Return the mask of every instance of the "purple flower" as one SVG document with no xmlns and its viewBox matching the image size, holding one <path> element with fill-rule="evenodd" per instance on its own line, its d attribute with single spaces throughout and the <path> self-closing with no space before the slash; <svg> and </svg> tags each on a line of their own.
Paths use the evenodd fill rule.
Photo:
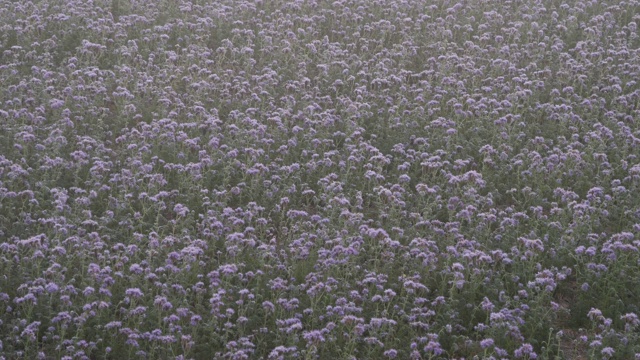
<svg viewBox="0 0 640 360">
<path fill-rule="evenodd" d="M 498 347 L 495 347 L 494 349 L 497 355 L 503 357 L 508 357 L 508 355 L 509 353 L 505 350 Z"/>
<path fill-rule="evenodd" d="M 619 318 L 625 322 L 625 331 L 629 332 L 636 328 L 640 324 L 640 320 L 636 314 L 632 313 L 628 313 L 624 315 Z"/>
<path fill-rule="evenodd" d="M 51 100 L 50 100 L 49 104 L 52 109 L 58 109 L 62 107 L 66 103 L 62 100 L 58 99 L 53 99 Z"/>
<path fill-rule="evenodd" d="M 56 292 L 60 289 L 59 288 L 55 283 L 48 283 L 46 286 L 46 288 L 47 292 L 52 293 Z"/>
<path fill-rule="evenodd" d="M 200 315 L 193 315 L 190 320 L 190 324 L 193 326 L 195 326 L 201 322 L 202 318 Z"/>
<path fill-rule="evenodd" d="M 181 204 L 176 204 L 173 209 L 176 214 L 181 217 L 182 217 L 186 216 L 189 212 L 190 210 L 185 206 Z"/>
<path fill-rule="evenodd" d="M 486 339 L 484 339 L 480 342 L 480 346 L 484 349 L 486 349 L 494 345 L 494 340 L 490 338 Z"/>
<path fill-rule="evenodd" d="M 325 342 L 325 339 L 321 331 L 317 330 L 313 330 L 311 331 L 307 331 L 303 332 L 303 337 L 304 339 L 307 343 L 307 347 L 313 346 L 317 346 L 320 343 Z"/>
<path fill-rule="evenodd" d="M 604 318 L 602 312 L 598 309 L 594 308 L 590 308 L 592 309 L 588 312 L 588 318 L 593 321 L 595 320 L 599 320 Z"/>
<path fill-rule="evenodd" d="M 130 288 L 125 291 L 126 296 L 134 298 L 140 298 L 145 295 L 143 293 L 139 288 Z"/>
<path fill-rule="evenodd" d="M 233 264 L 226 264 L 220 266 L 220 272 L 225 275 L 230 275 L 235 274 L 238 270 L 237 265 Z"/>
<path fill-rule="evenodd" d="M 611 358 L 614 355 L 615 351 L 613 348 L 609 347 L 606 347 L 601 350 L 601 353 L 605 359 Z"/>
<path fill-rule="evenodd" d="M 143 306 L 139 306 L 134 309 L 133 309 L 128 313 L 131 315 L 135 316 L 143 314 L 146 312 L 147 308 Z"/>
<path fill-rule="evenodd" d="M 427 335 L 429 340 L 429 341 L 423 350 L 428 353 L 432 353 L 435 355 L 440 355 L 445 352 L 444 351 L 441 347 L 440 343 L 436 340 L 438 340 L 438 335 L 436 334 L 432 334 L 432 333 Z"/>
<path fill-rule="evenodd" d="M 154 306 L 166 311 L 172 309 L 173 305 L 164 297 L 159 295 L 157 295 L 154 300 Z"/>
<path fill-rule="evenodd" d="M 131 272 L 135 274 L 140 274 L 145 270 L 138 264 L 134 264 L 129 267 L 130 272 Z"/>
<path fill-rule="evenodd" d="M 382 354 L 386 357 L 390 359 L 392 359 L 396 358 L 398 354 L 397 350 L 393 349 L 391 349 L 386 351 Z"/>
<path fill-rule="evenodd" d="M 537 354 L 533 351 L 533 346 L 527 343 L 526 343 L 514 351 L 514 355 L 516 358 L 520 358 L 526 356 L 530 359 L 535 359 L 537 358 Z"/>
<path fill-rule="evenodd" d="M 107 323 L 105 326 L 106 329 L 119 328 L 122 326 L 122 323 L 118 321 L 114 321 Z"/>
<path fill-rule="evenodd" d="M 265 301 L 262 303 L 262 307 L 266 310 L 270 312 L 274 311 L 275 307 L 274 304 L 269 301 Z"/>
</svg>

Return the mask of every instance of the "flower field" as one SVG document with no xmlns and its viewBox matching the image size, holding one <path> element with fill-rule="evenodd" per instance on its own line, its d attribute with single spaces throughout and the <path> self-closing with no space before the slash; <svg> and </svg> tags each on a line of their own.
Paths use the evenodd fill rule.
<svg viewBox="0 0 640 360">
<path fill-rule="evenodd" d="M 633 0 L 459 0 L 157 0 L 0 0 L 0 359 L 640 359 L 640 33 L 640 2 Z"/>
</svg>

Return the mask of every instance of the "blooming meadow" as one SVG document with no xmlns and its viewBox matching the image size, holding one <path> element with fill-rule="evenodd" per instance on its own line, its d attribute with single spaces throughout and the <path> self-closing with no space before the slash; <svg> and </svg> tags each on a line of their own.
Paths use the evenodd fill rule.
<svg viewBox="0 0 640 360">
<path fill-rule="evenodd" d="M 640 50 L 638 1 L 480 0 L 314 0 L 92 0 L 0 1 L 0 359 L 636 359 L 640 358 L 640 151 Z"/>
</svg>

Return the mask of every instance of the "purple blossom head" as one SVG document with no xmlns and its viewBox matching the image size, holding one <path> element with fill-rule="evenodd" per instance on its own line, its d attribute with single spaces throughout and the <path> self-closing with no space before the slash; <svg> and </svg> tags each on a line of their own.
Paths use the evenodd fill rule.
<svg viewBox="0 0 640 360">
<path fill-rule="evenodd" d="M 325 342 L 325 338 L 322 332 L 318 330 L 313 330 L 311 331 L 307 331 L 303 332 L 303 337 L 307 344 L 307 347 L 316 346 L 317 346 L 321 343 Z"/>
<path fill-rule="evenodd" d="M 125 295 L 132 298 L 140 298 L 144 296 L 143 292 L 138 288 L 130 288 L 125 291 Z"/>
<path fill-rule="evenodd" d="M 484 349 L 490 348 L 490 347 L 494 345 L 494 340 L 490 338 L 486 338 L 488 339 L 484 339 L 480 342 L 480 346 Z"/>
</svg>

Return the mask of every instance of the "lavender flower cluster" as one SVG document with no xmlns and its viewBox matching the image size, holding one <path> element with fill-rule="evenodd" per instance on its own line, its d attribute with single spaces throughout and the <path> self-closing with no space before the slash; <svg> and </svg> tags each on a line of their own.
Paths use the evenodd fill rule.
<svg viewBox="0 0 640 360">
<path fill-rule="evenodd" d="M 0 359 L 557 359 L 575 358 L 640 359 L 640 255 L 640 83 L 640 3 L 636 0 L 480 0 L 476 1 L 376 0 L 174 0 L 0 1 Z"/>
</svg>

